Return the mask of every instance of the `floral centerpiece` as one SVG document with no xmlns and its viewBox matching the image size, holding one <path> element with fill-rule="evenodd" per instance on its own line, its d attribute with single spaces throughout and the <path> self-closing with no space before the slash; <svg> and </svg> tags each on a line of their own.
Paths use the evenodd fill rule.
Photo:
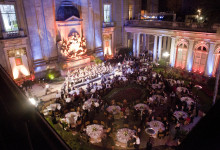
<svg viewBox="0 0 220 150">
<path fill-rule="evenodd" d="M 125 131 L 124 134 L 126 137 L 128 135 L 128 131 Z"/>
<path fill-rule="evenodd" d="M 94 126 L 92 130 L 93 132 L 97 131 L 97 128 L 95 127 Z"/>
</svg>

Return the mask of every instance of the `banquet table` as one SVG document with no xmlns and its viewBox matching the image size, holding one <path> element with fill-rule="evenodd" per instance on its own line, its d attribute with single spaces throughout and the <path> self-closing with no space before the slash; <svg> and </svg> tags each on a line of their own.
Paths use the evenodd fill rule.
<svg viewBox="0 0 220 150">
<path fill-rule="evenodd" d="M 92 98 L 88 99 L 88 100 L 84 102 L 83 107 L 84 110 L 89 110 L 90 109 L 93 102 L 96 103 L 100 102 L 99 101 L 99 100 L 95 98 Z"/>
<path fill-rule="evenodd" d="M 152 88 L 154 89 L 161 88 L 161 85 L 159 84 L 152 84 Z"/>
<path fill-rule="evenodd" d="M 79 113 L 75 112 L 70 112 L 66 114 L 65 113 L 66 122 L 69 124 L 76 124 L 77 118 L 81 115 Z"/>
<path fill-rule="evenodd" d="M 149 127 L 155 131 L 155 133 L 151 135 L 155 138 L 157 137 L 157 132 L 158 134 L 159 129 L 162 129 L 163 132 L 165 130 L 164 125 L 162 122 L 155 120 L 147 123 L 149 124 L 147 125 L 151 126 Z M 146 133 L 149 128 L 146 128 L 145 131 Z"/>
<path fill-rule="evenodd" d="M 182 97 L 180 99 L 182 102 L 185 101 L 189 107 L 192 103 L 195 103 L 193 99 L 189 97 Z"/>
<path fill-rule="evenodd" d="M 148 110 L 149 109 L 148 105 L 141 103 L 137 104 L 133 107 L 137 110 L 144 111 L 144 110 Z"/>
<path fill-rule="evenodd" d="M 167 80 L 170 84 L 172 86 L 176 84 L 176 80 L 172 79 L 167 79 Z"/>
<path fill-rule="evenodd" d="M 75 92 L 78 96 L 80 92 L 77 88 L 76 90 L 73 90 L 68 93 L 72 95 L 73 95 Z"/>
<path fill-rule="evenodd" d="M 108 112 L 113 114 L 114 115 L 118 114 L 118 112 L 119 114 L 121 110 L 120 106 L 119 106 L 111 105 L 113 106 L 109 106 L 107 109 Z"/>
<path fill-rule="evenodd" d="M 139 69 L 142 73 L 143 71 L 146 72 L 147 72 L 147 68 L 143 67 Z"/>
<path fill-rule="evenodd" d="M 138 79 L 139 80 L 141 81 L 143 79 L 145 82 L 147 78 L 148 77 L 143 76 L 139 76 Z"/>
<path fill-rule="evenodd" d="M 127 81 L 127 78 L 123 76 L 118 78 L 120 81 L 122 78 L 123 81 Z"/>
<path fill-rule="evenodd" d="M 164 101 L 166 99 L 161 95 L 154 95 L 147 100 L 151 103 L 157 99 L 160 101 Z"/>
<path fill-rule="evenodd" d="M 184 91 L 188 91 L 186 92 L 189 93 L 188 89 L 184 87 L 177 87 L 176 91 L 180 93 L 180 92 Z"/>
<path fill-rule="evenodd" d="M 174 115 L 177 119 L 178 121 L 180 117 L 183 117 L 181 118 L 186 119 L 188 116 L 186 112 L 182 111 L 176 111 L 173 113 L 173 117 Z"/>
<path fill-rule="evenodd" d="M 87 134 L 90 138 L 90 142 L 93 143 L 100 143 L 102 141 L 103 129 L 103 125 L 93 124 L 92 125 L 88 125 L 86 128 L 86 132 Z"/>
<path fill-rule="evenodd" d="M 127 147 L 127 143 L 132 137 L 135 133 L 135 131 L 127 128 L 121 128 L 123 129 L 119 129 L 116 134 L 116 140 L 117 138 L 116 146 L 119 146 L 124 148 Z"/>
<path fill-rule="evenodd" d="M 49 110 L 50 112 L 50 110 L 55 111 L 56 109 L 60 110 L 61 109 L 61 105 L 58 103 L 53 103 L 55 104 L 50 104 L 50 105 L 46 107 L 48 111 Z"/>
</svg>

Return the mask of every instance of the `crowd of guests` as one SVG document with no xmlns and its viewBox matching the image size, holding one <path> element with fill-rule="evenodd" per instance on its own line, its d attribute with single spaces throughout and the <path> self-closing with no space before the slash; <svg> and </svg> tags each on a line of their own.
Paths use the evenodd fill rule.
<svg viewBox="0 0 220 150">
<path fill-rule="evenodd" d="M 145 129 L 149 127 L 148 122 L 155 120 L 161 121 L 164 125 L 165 130 L 159 129 L 157 137 L 159 138 L 163 138 L 170 135 L 170 129 L 171 125 L 175 125 L 175 134 L 173 138 L 175 140 L 180 140 L 180 127 L 192 123 L 195 116 L 198 115 L 195 104 L 187 105 L 187 103 L 180 100 L 181 97 L 186 96 L 194 98 L 191 91 L 193 86 L 191 82 L 186 85 L 182 82 L 178 82 L 175 84 L 170 84 L 167 79 L 173 79 L 172 75 L 166 79 L 162 73 L 156 73 L 152 71 L 152 65 L 144 56 L 138 59 L 133 57 L 123 57 L 117 56 L 119 59 L 113 59 L 113 63 L 105 63 L 98 65 L 88 66 L 82 69 L 77 69 L 69 73 L 60 93 L 56 93 L 56 103 L 61 103 L 61 109 L 54 112 L 52 116 L 54 117 L 58 116 L 62 118 L 67 113 L 73 111 L 78 113 L 78 117 L 75 125 L 68 127 L 80 132 L 88 141 L 89 137 L 85 133 L 85 127 L 90 123 L 94 123 L 94 120 L 98 120 L 105 127 L 106 131 L 102 141 L 106 147 L 106 141 L 111 141 L 112 146 L 116 145 L 111 135 L 114 132 L 117 125 L 115 127 L 114 121 L 119 118 L 105 110 L 109 107 L 107 106 L 117 105 L 121 107 L 121 110 L 119 114 L 124 126 L 134 129 L 136 132 L 134 136 L 128 141 L 128 147 L 133 146 L 134 144 L 135 149 L 139 149 L 141 134 Z M 103 97 L 109 93 L 114 87 L 124 87 L 132 83 L 138 84 L 147 90 L 149 94 L 144 103 L 149 106 L 149 110 L 140 111 L 135 109 L 134 105 L 141 102 L 140 100 L 135 100 L 129 103 L 126 99 L 122 102 L 117 102 L 113 99 L 111 102 L 103 100 Z M 181 111 L 187 112 L 188 116 L 186 119 L 182 118 L 176 119 L 173 115 L 174 111 Z M 102 79 L 99 85 L 96 83 L 89 83 L 87 79 L 92 79 L 98 76 Z M 87 101 L 92 98 L 97 100 L 92 102 L 91 107 L 86 108 L 84 104 Z M 86 88 L 76 87 L 75 86 L 78 81 L 87 83 Z M 176 90 L 177 87 L 187 87 L 190 92 L 183 91 L 179 93 Z M 159 95 L 163 98 L 157 98 L 152 101 L 147 100 L 154 95 Z M 122 74 L 109 76 L 109 73 L 115 72 L 115 70 L 122 72 Z M 147 148 L 152 147 L 153 138 L 150 138 L 149 142 L 147 142 Z M 161 85 L 156 88 L 151 87 L 155 84 Z M 99 120 L 100 114 L 104 114 L 104 117 Z M 141 68 L 146 68 L 146 70 L 140 72 Z M 146 78 L 138 78 L 143 75 Z M 125 81 L 120 77 L 126 77 Z M 132 70 L 132 72 L 128 72 L 127 69 Z M 75 91 L 74 92 L 70 94 L 71 91 Z"/>
</svg>

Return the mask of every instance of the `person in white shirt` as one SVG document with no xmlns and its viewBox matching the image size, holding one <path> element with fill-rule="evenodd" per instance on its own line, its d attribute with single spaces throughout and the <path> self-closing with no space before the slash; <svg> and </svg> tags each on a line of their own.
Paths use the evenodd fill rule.
<svg viewBox="0 0 220 150">
<path fill-rule="evenodd" d="M 45 86 L 45 94 L 46 96 L 49 91 L 49 87 L 50 87 L 48 83 L 46 83 Z"/>
<path fill-rule="evenodd" d="M 140 138 L 139 137 L 134 135 L 133 137 L 136 139 L 134 143 L 135 150 L 139 150 L 140 142 Z"/>
</svg>

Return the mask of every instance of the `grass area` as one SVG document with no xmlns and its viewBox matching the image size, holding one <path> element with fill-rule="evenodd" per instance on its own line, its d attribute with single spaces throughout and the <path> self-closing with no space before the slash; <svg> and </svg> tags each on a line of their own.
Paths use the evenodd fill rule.
<svg viewBox="0 0 220 150">
<path fill-rule="evenodd" d="M 73 135 L 71 131 L 63 130 L 60 124 L 59 123 L 55 124 L 52 123 L 52 121 L 51 117 L 45 117 L 46 119 L 49 123 L 56 131 L 63 139 L 70 147 L 71 149 L 76 150 L 96 150 L 88 144 L 82 141 L 80 137 L 79 138 L 79 134 Z"/>
</svg>

